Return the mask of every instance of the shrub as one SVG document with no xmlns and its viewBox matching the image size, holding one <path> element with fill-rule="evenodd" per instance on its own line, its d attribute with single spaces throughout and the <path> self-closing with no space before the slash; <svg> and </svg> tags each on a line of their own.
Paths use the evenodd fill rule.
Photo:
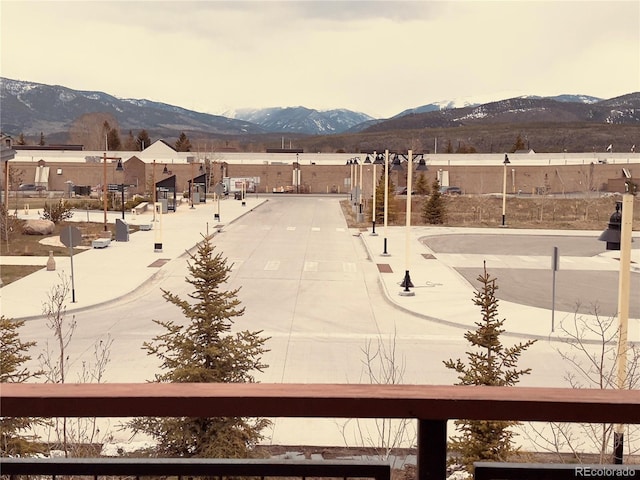
<svg viewBox="0 0 640 480">
<path fill-rule="evenodd" d="M 71 204 L 63 199 L 60 199 L 60 201 L 50 204 L 45 202 L 42 218 L 45 219 L 50 220 L 57 224 L 58 223 L 64 220 L 70 219 L 73 215 L 72 208 Z"/>
</svg>

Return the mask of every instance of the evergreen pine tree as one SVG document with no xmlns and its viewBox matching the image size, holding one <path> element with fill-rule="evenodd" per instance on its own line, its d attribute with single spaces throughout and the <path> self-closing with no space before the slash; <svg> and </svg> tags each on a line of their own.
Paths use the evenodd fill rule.
<svg viewBox="0 0 640 480">
<path fill-rule="evenodd" d="M 122 145 L 120 137 L 117 129 L 110 129 L 107 134 L 107 140 L 108 150 L 115 151 L 120 150 Z"/>
<path fill-rule="evenodd" d="M 175 147 L 176 151 L 181 152 L 190 152 L 192 147 L 190 142 L 188 138 L 184 132 L 182 132 L 179 137 L 175 144 Z"/>
<path fill-rule="evenodd" d="M 423 202 L 422 213 L 422 219 L 428 224 L 443 224 L 445 219 L 445 207 L 444 200 L 440 192 L 440 186 L 439 182 L 436 178 L 432 184 L 430 196 Z"/>
<path fill-rule="evenodd" d="M 21 383 L 33 378 L 40 376 L 42 372 L 32 372 L 23 366 L 31 358 L 27 353 L 30 348 L 34 346 L 36 342 L 22 342 L 17 331 L 25 324 L 24 320 L 12 320 L 0 315 L 0 383 Z M 35 438 L 24 436 L 23 432 L 28 432 L 32 426 L 43 422 L 30 418 L 8 417 L 0 417 L 0 455 L 5 456 L 13 456 L 36 452 L 36 445 L 29 441 Z"/>
<path fill-rule="evenodd" d="M 188 300 L 163 290 L 164 299 L 179 308 L 188 322 L 154 321 L 166 331 L 143 345 L 149 355 L 154 355 L 160 359 L 163 372 L 155 375 L 155 382 L 236 383 L 251 383 L 255 381 L 253 374 L 263 371 L 267 366 L 262 361 L 261 356 L 268 351 L 265 347 L 266 338 L 261 336 L 262 331 L 231 331 L 236 319 L 245 313 L 237 297 L 238 290 L 223 290 L 230 270 L 221 254 L 214 254 L 214 248 L 206 238 L 190 256 L 187 281 L 194 289 Z M 252 447 L 262 438 L 261 431 L 270 423 L 266 419 L 225 418 L 137 418 L 128 424 L 136 431 L 144 432 L 157 440 L 158 453 L 162 455 L 188 457 L 247 458 Z"/>
<path fill-rule="evenodd" d="M 16 143 L 16 145 L 26 145 L 26 141 L 23 133 L 20 133 Z"/>
<path fill-rule="evenodd" d="M 511 154 L 519 150 L 521 150 L 525 149 L 525 144 L 520 134 L 518 134 L 515 142 L 511 150 Z"/>
<path fill-rule="evenodd" d="M 376 196 L 375 200 L 376 204 L 376 224 L 380 225 L 384 225 L 384 197 L 385 177 L 384 166 L 376 188 Z M 388 202 L 388 222 L 395 220 L 397 213 L 397 209 L 395 203 L 395 185 L 392 180 L 391 176 L 389 176 L 388 185 L 388 192 L 387 196 Z"/>
<path fill-rule="evenodd" d="M 414 186 L 415 192 L 420 195 L 429 195 L 430 190 L 426 176 L 422 171 L 418 177 Z"/>
<path fill-rule="evenodd" d="M 44 133 L 42 131 L 40 134 L 40 139 L 38 145 L 43 146 L 46 144 L 45 139 Z"/>
<path fill-rule="evenodd" d="M 481 308 L 482 319 L 475 323 L 477 330 L 467 331 L 464 336 L 472 348 L 467 353 L 467 362 L 451 359 L 444 362 L 445 366 L 457 372 L 460 385 L 512 386 L 519 382 L 521 376 L 530 373 L 530 369 L 519 369 L 517 366 L 520 355 L 536 341 L 532 340 L 509 347 L 503 346 L 499 338 L 504 331 L 503 325 L 505 321 L 498 318 L 498 300 L 495 295 L 497 289 L 496 278 L 492 278 L 487 272 L 485 263 L 483 273 L 478 277 L 481 287 L 475 294 L 473 303 Z M 513 444 L 514 433 L 509 429 L 518 422 L 505 421 L 459 420 L 455 422 L 460 434 L 451 440 L 450 449 L 458 454 L 460 463 L 470 471 L 474 461 L 506 461 L 509 455 L 515 451 Z"/>
</svg>

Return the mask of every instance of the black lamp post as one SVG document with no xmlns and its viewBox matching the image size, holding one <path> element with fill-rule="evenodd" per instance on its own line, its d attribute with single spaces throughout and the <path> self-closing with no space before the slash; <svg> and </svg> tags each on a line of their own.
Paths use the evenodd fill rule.
<svg viewBox="0 0 640 480">
<path fill-rule="evenodd" d="M 510 164 L 510 161 L 507 154 L 505 154 L 503 164 L 503 190 L 502 195 L 503 193 L 502 210 L 502 227 L 506 226 L 506 191 L 507 169 L 507 165 Z"/>
<path fill-rule="evenodd" d="M 118 159 L 118 162 L 116 167 L 116 171 L 121 172 L 122 172 L 123 175 L 122 182 L 119 186 L 119 188 L 121 192 L 121 204 L 122 220 L 126 219 L 125 218 L 125 195 L 124 172 L 124 168 L 121 159 Z"/>
<path fill-rule="evenodd" d="M 598 239 L 606 242 L 606 250 L 620 250 L 622 216 L 621 212 L 622 202 L 617 201 L 615 207 L 616 211 L 610 216 L 607 229 L 600 235 Z"/>
</svg>

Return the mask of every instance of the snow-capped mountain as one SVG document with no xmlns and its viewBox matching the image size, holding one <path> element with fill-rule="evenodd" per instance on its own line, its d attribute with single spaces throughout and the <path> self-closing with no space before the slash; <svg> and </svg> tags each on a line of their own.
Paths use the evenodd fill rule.
<svg viewBox="0 0 640 480">
<path fill-rule="evenodd" d="M 341 133 L 361 123 L 373 120 L 369 115 L 344 109 L 338 109 L 322 111 L 300 106 L 296 107 L 278 107 L 259 109 L 252 109 L 248 108 L 224 112 L 223 116 L 251 122 L 258 125 L 270 132 L 283 132 L 307 134 L 330 134 Z"/>
<path fill-rule="evenodd" d="M 438 101 L 417 107 L 405 110 L 391 118 L 397 118 L 411 114 L 417 114 L 445 110 L 469 107 L 474 107 L 492 102 L 490 101 L 483 101 L 479 99 L 472 99 L 468 98 L 458 98 L 450 100 L 446 100 Z M 562 94 L 555 96 L 546 96 L 526 95 L 515 98 L 532 99 L 548 99 L 560 102 L 589 104 L 593 104 L 603 100 L 600 98 L 586 95 L 572 94 Z"/>
</svg>

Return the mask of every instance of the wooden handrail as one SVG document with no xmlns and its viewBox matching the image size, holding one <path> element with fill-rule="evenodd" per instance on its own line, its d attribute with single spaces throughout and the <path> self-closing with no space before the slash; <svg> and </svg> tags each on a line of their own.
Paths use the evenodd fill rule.
<svg viewBox="0 0 640 480">
<path fill-rule="evenodd" d="M 183 383 L 163 384 L 155 383 L 133 384 L 6 384 L 0 384 L 0 415 L 12 417 L 26 416 L 43 417 L 65 416 L 76 417 L 186 416 L 302 417 L 383 418 L 411 418 L 435 420 L 460 419 L 582 422 L 640 424 L 640 391 L 521 387 L 438 386 L 424 385 L 286 384 L 193 384 Z"/>
</svg>

